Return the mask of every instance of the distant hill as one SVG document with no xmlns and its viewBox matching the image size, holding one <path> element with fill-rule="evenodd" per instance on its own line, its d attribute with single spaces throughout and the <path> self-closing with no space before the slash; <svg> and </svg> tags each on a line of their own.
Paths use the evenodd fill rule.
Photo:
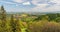
<svg viewBox="0 0 60 32">
<path fill-rule="evenodd" d="M 36 15 L 45 14 L 51 13 L 55 14 L 56 13 L 60 13 L 59 11 L 55 12 L 7 12 L 7 14 L 25 14 L 23 13 L 32 14 Z"/>
</svg>

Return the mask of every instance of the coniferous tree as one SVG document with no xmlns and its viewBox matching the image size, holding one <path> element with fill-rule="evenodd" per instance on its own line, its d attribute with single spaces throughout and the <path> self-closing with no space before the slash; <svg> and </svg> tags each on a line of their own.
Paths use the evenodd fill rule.
<svg viewBox="0 0 60 32">
<path fill-rule="evenodd" d="M 4 27 L 6 23 L 6 11 L 5 11 L 3 6 L 1 6 L 1 15 L 2 27 Z"/>
<path fill-rule="evenodd" d="M 16 26 L 16 31 L 14 32 L 21 32 L 20 25 L 19 19 L 17 15 L 15 22 Z"/>
<path fill-rule="evenodd" d="M 1 17 L 2 15 L 1 19 L 2 21 L 6 21 L 6 11 L 5 11 L 3 6 L 1 6 Z"/>
<path fill-rule="evenodd" d="M 12 31 L 12 32 L 16 32 L 15 31 L 16 27 L 15 29 L 14 18 L 12 14 L 11 16 L 10 27 Z"/>
<path fill-rule="evenodd" d="M 17 17 L 15 21 L 14 19 L 14 16 L 12 15 L 11 14 L 11 19 L 10 24 L 12 32 L 20 32 L 20 28 L 19 19 Z"/>
<path fill-rule="evenodd" d="M 6 11 L 5 11 L 3 6 L 1 6 L 0 13 L 0 21 L 1 19 L 0 23 L 1 22 L 0 26 L 1 28 L 0 32 L 7 32 L 7 28 L 6 21 Z"/>
</svg>

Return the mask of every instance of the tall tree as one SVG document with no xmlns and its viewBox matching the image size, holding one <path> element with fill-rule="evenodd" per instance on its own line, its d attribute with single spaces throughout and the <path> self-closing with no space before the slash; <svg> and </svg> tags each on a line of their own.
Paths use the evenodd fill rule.
<svg viewBox="0 0 60 32">
<path fill-rule="evenodd" d="M 1 6 L 1 15 L 2 27 L 4 27 L 6 23 L 6 11 L 5 11 L 3 6 Z"/>
<path fill-rule="evenodd" d="M 20 26 L 19 19 L 17 17 L 15 21 L 14 19 L 15 19 L 13 14 L 12 16 L 11 14 L 11 19 L 10 23 L 11 29 L 13 32 L 20 32 Z"/>
<path fill-rule="evenodd" d="M 1 6 L 0 15 L 1 15 L 0 19 L 3 21 L 6 21 L 6 11 L 5 11 L 3 6 Z"/>
<path fill-rule="evenodd" d="M 0 24 L 1 30 L 0 32 L 7 32 L 7 28 L 6 21 L 6 11 L 5 11 L 3 6 L 1 6 L 0 13 L 1 25 Z"/>
</svg>

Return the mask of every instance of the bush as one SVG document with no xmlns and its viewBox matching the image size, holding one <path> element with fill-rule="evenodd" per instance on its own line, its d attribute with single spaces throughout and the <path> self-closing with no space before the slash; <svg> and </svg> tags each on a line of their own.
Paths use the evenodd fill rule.
<svg viewBox="0 0 60 32">
<path fill-rule="evenodd" d="M 30 25 L 29 28 L 31 32 L 60 32 L 60 27 L 59 23 L 53 22 L 45 22 L 41 21 L 43 22 L 35 22 Z"/>
<path fill-rule="evenodd" d="M 55 22 L 60 22 L 60 17 L 59 17 L 55 19 L 57 21 Z"/>
</svg>

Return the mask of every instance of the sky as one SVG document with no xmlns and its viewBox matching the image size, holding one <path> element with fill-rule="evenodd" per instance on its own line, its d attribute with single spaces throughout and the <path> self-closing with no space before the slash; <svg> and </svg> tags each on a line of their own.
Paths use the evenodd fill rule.
<svg viewBox="0 0 60 32">
<path fill-rule="evenodd" d="M 60 9 L 60 0 L 0 0 L 0 6 L 2 6 L 3 5 L 6 11 L 9 12 L 57 12 L 58 11 L 59 13 Z"/>
</svg>

